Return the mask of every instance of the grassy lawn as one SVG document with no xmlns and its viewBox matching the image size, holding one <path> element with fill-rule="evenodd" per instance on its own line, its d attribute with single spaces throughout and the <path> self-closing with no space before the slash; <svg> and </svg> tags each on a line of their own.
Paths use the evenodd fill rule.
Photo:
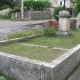
<svg viewBox="0 0 80 80">
<path fill-rule="evenodd" d="M 21 56 L 26 57 L 32 59 L 43 61 L 47 62 L 51 62 L 52 61 L 58 57 L 66 52 L 67 51 L 55 50 L 50 48 L 44 49 L 46 48 L 42 48 L 27 46 L 26 44 L 26 46 L 16 43 L 14 44 L 4 45 L 0 46 L 0 51 L 3 52 L 9 53 L 12 54 Z"/>
<path fill-rule="evenodd" d="M 36 47 L 25 45 L 20 44 L 18 43 L 14 43 L 16 44 L 2 45 L 0 47 L 0 51 L 3 52 L 9 53 L 12 54 L 21 56 L 26 57 L 32 59 L 43 61 L 48 62 L 50 62 L 66 52 L 66 51 L 59 50 L 55 50 L 50 48 L 45 48 L 47 49 L 43 48 Z M 72 35 L 73 36 L 67 37 L 57 37 L 59 36 L 51 37 L 43 36 L 31 39 L 25 39 L 27 40 L 20 42 L 23 43 L 28 44 L 26 43 L 31 44 L 33 44 L 47 46 L 61 48 L 68 48 L 69 49 L 79 44 L 80 42 L 80 36 L 79 38 L 80 34 L 80 31 L 74 30 L 75 31 L 71 31 Z"/>
<path fill-rule="evenodd" d="M 56 37 L 58 36 L 54 37 L 50 37 L 44 36 L 36 38 L 25 40 L 25 43 L 35 44 L 39 45 L 43 45 L 53 47 L 64 48 L 68 48 L 68 49 L 72 48 L 78 44 L 80 43 L 80 31 L 74 30 L 75 31 L 71 31 L 72 35 L 73 36 L 67 37 Z"/>
</svg>

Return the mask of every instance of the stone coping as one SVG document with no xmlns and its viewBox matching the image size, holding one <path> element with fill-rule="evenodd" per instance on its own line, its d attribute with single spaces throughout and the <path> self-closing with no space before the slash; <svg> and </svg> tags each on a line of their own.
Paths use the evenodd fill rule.
<svg viewBox="0 0 80 80">
<path fill-rule="evenodd" d="M 0 41 L 0 44 L 7 44 L 17 42 L 21 41 L 25 39 L 28 39 L 38 37 L 43 36 L 43 34 L 37 34 L 39 35 L 27 36 L 27 37 L 15 38 L 6 40 Z"/>
<path fill-rule="evenodd" d="M 49 63 L 44 62 L 40 61 L 27 58 L 14 55 L 9 54 L 4 52 L 0 52 L 0 65 L 1 63 L 0 67 L 0 71 L 8 75 L 8 76 L 16 78 L 18 80 L 66 80 L 66 79 L 70 74 L 76 67 L 80 62 L 80 44 L 78 45 L 70 50 L 70 51 L 67 52 L 58 58 Z M 5 41 L 1 41 L 4 43 L 5 43 Z M 14 41 L 14 39 L 11 40 Z M 31 38 L 33 37 L 28 37 Z M 15 39 L 18 40 L 20 39 Z M 20 40 L 22 40 L 21 38 Z"/>
</svg>

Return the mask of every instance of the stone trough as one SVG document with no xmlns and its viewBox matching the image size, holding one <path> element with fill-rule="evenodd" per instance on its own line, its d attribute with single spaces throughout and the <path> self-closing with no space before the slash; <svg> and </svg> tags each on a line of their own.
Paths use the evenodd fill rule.
<svg viewBox="0 0 80 80">
<path fill-rule="evenodd" d="M 58 58 L 53 61 L 49 63 L 44 62 L 40 61 L 27 58 L 14 55 L 9 54 L 4 52 L 0 52 L 0 72 L 2 72 L 8 75 L 8 76 L 16 78 L 16 80 L 66 80 L 66 79 L 70 74 L 76 67 L 80 62 L 80 44 L 79 44 L 68 52 L 67 52 Z M 14 41 L 19 41 L 25 38 L 18 38 L 16 39 L 11 40 L 7 41 L 9 40 L 5 41 L 1 41 L 0 44 L 8 43 Z"/>
</svg>

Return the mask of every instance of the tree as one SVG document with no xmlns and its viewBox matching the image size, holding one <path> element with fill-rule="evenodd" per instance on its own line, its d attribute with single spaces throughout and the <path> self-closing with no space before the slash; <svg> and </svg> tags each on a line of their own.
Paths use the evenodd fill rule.
<svg viewBox="0 0 80 80">
<path fill-rule="evenodd" d="M 63 7 L 59 6 L 60 7 L 56 7 L 54 10 L 53 15 L 56 20 L 60 20 L 59 19 L 57 16 L 59 13 L 59 11 L 63 10 Z"/>
<path fill-rule="evenodd" d="M 15 0 L 15 6 L 16 6 L 20 7 L 21 0 Z"/>
<path fill-rule="evenodd" d="M 80 11 L 80 3 L 78 3 L 75 8 L 76 16 L 77 16 Z"/>
<path fill-rule="evenodd" d="M 76 0 L 77 3 L 80 3 L 80 0 Z"/>
<path fill-rule="evenodd" d="M 0 0 L 0 9 L 2 9 L 2 6 L 7 5 L 11 7 L 9 8 L 13 8 L 14 4 L 14 0 Z"/>
<path fill-rule="evenodd" d="M 37 10 L 43 10 L 49 7 L 51 4 L 50 2 L 42 0 L 26 0 L 24 1 L 24 5 L 29 11 L 30 9 Z"/>
<path fill-rule="evenodd" d="M 77 16 L 80 11 L 80 0 L 76 0 L 75 12 L 75 16 Z"/>
</svg>

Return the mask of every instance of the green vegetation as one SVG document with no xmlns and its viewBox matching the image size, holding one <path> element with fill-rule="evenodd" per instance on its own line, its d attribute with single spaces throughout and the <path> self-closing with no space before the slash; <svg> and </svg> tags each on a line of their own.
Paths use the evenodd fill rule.
<svg viewBox="0 0 80 80">
<path fill-rule="evenodd" d="M 56 20 L 58 20 L 60 19 L 56 16 L 58 15 L 60 10 L 63 10 L 63 7 L 59 7 L 61 6 L 57 7 L 54 9 L 54 11 L 53 15 Z"/>
<path fill-rule="evenodd" d="M 10 18 L 12 9 L 10 8 L 6 8 L 8 9 L 2 10 L 0 12 L 0 18 L 1 18 L 5 19 Z"/>
<path fill-rule="evenodd" d="M 3 5 L 2 7 L 2 11 L 4 9 L 10 8 L 10 6 L 8 5 Z"/>
<path fill-rule="evenodd" d="M 11 33 L 7 35 L 8 39 L 17 38 L 30 36 L 35 35 L 41 34 L 42 32 L 36 29 L 33 29 L 27 32 L 21 32 Z"/>
<path fill-rule="evenodd" d="M 80 3 L 80 0 L 75 0 L 75 2 Z"/>
<path fill-rule="evenodd" d="M 58 30 L 57 27 L 55 28 L 52 26 L 48 26 L 44 27 L 44 34 L 48 36 L 55 36 L 56 31 Z"/>
<path fill-rule="evenodd" d="M 9 53 L 12 54 L 21 56 L 26 57 L 32 59 L 34 59 L 48 62 L 53 61 L 51 60 L 55 59 L 67 51 L 55 50 L 51 48 L 51 47 L 62 48 L 68 48 L 68 49 L 72 48 L 80 43 L 80 36 L 79 38 L 80 34 L 80 31 L 76 30 L 73 30 L 71 31 L 72 35 L 73 36 L 67 37 L 63 36 L 65 37 L 53 36 L 54 37 L 50 36 L 52 37 L 47 36 L 43 36 L 31 39 L 27 39 L 22 41 L 23 42 L 13 44 L 5 45 L 1 45 L 0 47 L 0 51 L 3 52 Z M 33 44 L 45 46 L 49 46 L 50 48 L 45 48 L 30 46 L 31 45 Z M 26 45 L 29 44 L 30 44 L 30 45 Z"/>
<path fill-rule="evenodd" d="M 0 76 L 3 76 L 4 77 L 8 80 L 17 80 L 15 79 L 10 77 L 0 72 Z"/>
<path fill-rule="evenodd" d="M 14 0 L 0 0 L 0 10 L 8 8 L 13 8 L 14 6 Z"/>
<path fill-rule="evenodd" d="M 35 10 L 41 10 L 45 9 L 51 5 L 51 3 L 47 1 L 39 1 L 29 0 L 25 0 L 24 3 L 24 5 L 27 10 L 32 10 L 30 9 Z"/>
<path fill-rule="evenodd" d="M 16 38 L 24 37 L 31 36 L 32 35 L 32 31 L 28 31 L 30 32 L 19 32 L 7 34 L 9 35 L 7 36 L 9 39 Z"/>
<path fill-rule="evenodd" d="M 13 10 L 20 10 L 20 7 L 16 6 L 15 7 L 14 5 Z"/>
<path fill-rule="evenodd" d="M 14 21 L 14 19 L 9 18 L 3 19 L 5 18 L 0 18 L 0 20 L 7 20 Z"/>
<path fill-rule="evenodd" d="M 48 48 L 47 49 L 43 48 L 34 47 L 30 46 L 25 45 L 27 44 L 14 43 L 16 44 L 4 45 L 0 46 L 0 51 L 3 52 L 4 52 L 16 55 L 26 57 L 32 59 L 43 61 L 50 62 L 55 59 L 67 51 L 56 50 Z"/>
<path fill-rule="evenodd" d="M 75 8 L 75 9 L 76 17 L 80 11 L 80 3 L 78 3 Z"/>
<path fill-rule="evenodd" d="M 65 48 L 71 48 L 79 44 L 80 42 L 80 36 L 79 38 L 80 34 L 80 31 L 75 30 L 71 31 L 72 35 L 73 36 L 67 37 L 57 37 L 59 36 L 52 37 L 44 36 L 36 38 L 30 39 L 29 41 L 25 41 L 25 43 L 35 44 L 48 46 L 52 47 Z"/>
</svg>

